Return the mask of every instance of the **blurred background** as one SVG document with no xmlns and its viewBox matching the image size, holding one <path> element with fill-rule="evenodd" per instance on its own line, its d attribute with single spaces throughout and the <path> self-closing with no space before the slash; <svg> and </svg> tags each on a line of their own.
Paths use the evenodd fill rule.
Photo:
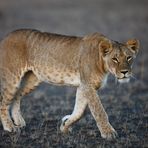
<svg viewBox="0 0 148 148">
<path fill-rule="evenodd" d="M 148 46 L 148 0 L 75 0 L 10 0 L 0 0 L 0 40 L 11 31 L 22 28 L 31 28 L 43 31 L 61 34 L 80 36 L 95 32 L 100 32 L 113 40 L 125 42 L 129 39 L 134 38 L 139 39 L 141 45 L 139 54 L 133 68 L 134 69 L 135 77 L 130 83 L 122 85 L 116 84 L 114 79 L 111 75 L 108 81 L 108 85 L 102 90 L 98 91 L 98 94 L 102 97 L 102 102 L 109 116 L 110 121 L 117 131 L 120 137 L 116 140 L 111 142 L 102 139 L 88 108 L 84 116 L 84 117 L 73 126 L 73 132 L 68 135 L 64 135 L 60 133 L 59 128 L 62 117 L 71 113 L 73 109 L 76 89 L 69 87 L 59 87 L 43 83 L 34 91 L 30 94 L 24 97 L 22 101 L 22 112 L 27 124 L 26 128 L 21 131 L 20 136 L 12 135 L 4 132 L 0 122 L 0 147 L 40 147 L 71 148 L 76 147 L 80 148 L 103 147 L 131 147 L 133 148 L 148 147 L 148 100 L 148 54 L 147 50 Z"/>
</svg>

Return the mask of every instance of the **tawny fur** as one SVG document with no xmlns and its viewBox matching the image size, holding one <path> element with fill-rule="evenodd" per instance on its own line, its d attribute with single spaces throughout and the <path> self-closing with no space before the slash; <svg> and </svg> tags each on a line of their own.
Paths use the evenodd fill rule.
<svg viewBox="0 0 148 148">
<path fill-rule="evenodd" d="M 77 87 L 76 100 L 74 110 L 71 115 L 68 115 L 63 118 L 63 122 L 60 127 L 61 131 L 66 132 L 68 131 L 69 127 L 81 117 L 87 105 L 88 105 L 100 131 L 103 138 L 110 139 L 116 137 L 116 132 L 109 122 L 108 117 L 102 105 L 99 97 L 96 92 L 101 86 L 105 76 L 110 72 L 120 79 L 124 78 L 123 70 L 129 72 L 124 76 L 128 78 L 131 74 L 131 66 L 132 62 L 128 61 L 127 56 L 132 56 L 128 58 L 133 58 L 137 53 L 139 44 L 137 40 L 130 40 L 125 44 L 118 43 L 110 40 L 101 34 L 97 33 L 83 37 L 74 37 L 40 32 L 35 30 L 24 29 L 12 32 L 3 39 L 0 44 L 0 93 L 1 91 L 0 100 L 0 115 L 4 130 L 11 131 L 9 132 L 16 131 L 17 128 L 25 126 L 25 122 L 21 114 L 20 107 L 20 103 L 21 97 L 29 92 L 42 81 L 52 83 L 59 85 L 71 85 Z M 9 111 L 11 105 L 11 110 L 11 117 Z M 116 59 L 112 58 L 116 56 Z"/>
</svg>

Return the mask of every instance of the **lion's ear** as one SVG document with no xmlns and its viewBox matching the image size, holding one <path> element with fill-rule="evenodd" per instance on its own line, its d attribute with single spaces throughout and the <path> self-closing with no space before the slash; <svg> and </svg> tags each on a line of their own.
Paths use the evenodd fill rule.
<svg viewBox="0 0 148 148">
<path fill-rule="evenodd" d="M 139 40 L 133 39 L 131 39 L 127 41 L 126 44 L 134 54 L 137 54 L 139 50 L 139 46 L 140 46 Z"/>
<path fill-rule="evenodd" d="M 101 41 L 99 45 L 99 49 L 101 52 L 103 56 L 105 56 L 112 51 L 112 44 L 110 40 L 103 40 L 105 41 Z"/>
</svg>

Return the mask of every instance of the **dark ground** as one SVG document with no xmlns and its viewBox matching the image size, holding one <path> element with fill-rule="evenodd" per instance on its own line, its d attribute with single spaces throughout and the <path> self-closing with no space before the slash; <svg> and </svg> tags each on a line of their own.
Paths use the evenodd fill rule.
<svg viewBox="0 0 148 148">
<path fill-rule="evenodd" d="M 123 85 L 115 84 L 114 79 L 110 76 L 107 87 L 104 89 L 98 92 L 102 98 L 102 102 L 109 116 L 110 121 L 117 131 L 120 137 L 115 141 L 109 142 L 101 138 L 95 123 L 88 109 L 82 119 L 73 126 L 73 132 L 67 135 L 63 135 L 59 130 L 60 122 L 61 118 L 67 114 L 71 113 L 74 105 L 75 93 L 76 89 L 67 87 L 58 87 L 50 85 L 44 83 L 38 87 L 38 89 L 29 95 L 23 98 L 22 103 L 22 112 L 27 124 L 26 128 L 22 130 L 20 136 L 9 134 L 4 132 L 0 122 L 0 148 L 10 147 L 41 148 L 47 147 L 52 148 L 106 148 L 111 147 L 124 148 L 139 148 L 148 147 L 148 76 L 148 50 L 148 1 L 146 0 L 70 0 L 0 0 L 0 39 L 9 32 L 15 29 L 22 28 L 32 28 L 50 32 L 72 35 L 83 35 L 95 32 L 101 32 L 113 40 L 124 41 L 128 40 L 130 38 L 136 38 L 140 40 L 141 44 L 140 52 L 134 66 L 134 69 L 136 80 L 132 80 L 129 84 Z"/>
</svg>

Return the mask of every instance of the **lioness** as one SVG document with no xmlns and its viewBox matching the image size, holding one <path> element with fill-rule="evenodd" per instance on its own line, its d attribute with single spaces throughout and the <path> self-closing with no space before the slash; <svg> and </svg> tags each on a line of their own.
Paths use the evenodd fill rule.
<svg viewBox="0 0 148 148">
<path fill-rule="evenodd" d="M 115 138 L 117 134 L 116 132 L 109 122 L 108 117 L 102 105 L 99 97 L 95 91 L 101 87 L 104 79 L 109 72 L 113 74 L 120 82 L 128 82 L 132 73 L 131 69 L 133 61 L 138 52 L 139 46 L 139 41 L 134 39 L 128 40 L 125 44 L 110 40 L 102 34 L 96 33 L 82 37 L 76 37 L 47 33 L 29 29 L 21 29 L 13 32 L 7 35 L 0 43 L 0 89 L 1 94 L 0 101 L 0 116 L 4 130 L 11 132 L 16 130 L 21 127 L 25 126 L 25 122 L 20 111 L 20 100 L 22 96 L 28 93 L 36 86 L 43 81 L 60 85 L 71 85 L 77 87 L 75 106 L 72 114 L 64 117 L 60 128 L 62 132 L 66 133 L 71 125 L 81 117 L 87 105 L 88 105 L 91 112 L 95 120 L 103 138 L 110 139 Z"/>
</svg>

